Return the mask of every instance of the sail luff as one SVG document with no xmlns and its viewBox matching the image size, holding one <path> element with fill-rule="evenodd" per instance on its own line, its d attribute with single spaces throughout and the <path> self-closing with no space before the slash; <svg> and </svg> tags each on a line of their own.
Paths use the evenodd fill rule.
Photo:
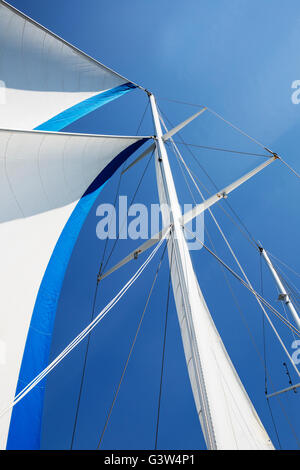
<svg viewBox="0 0 300 470">
<path fill-rule="evenodd" d="M 157 147 L 156 170 L 160 203 L 169 205 L 171 212 L 171 221 L 173 228 L 171 242 L 168 247 L 170 260 L 171 250 L 174 249 L 175 260 L 170 268 L 174 295 L 188 370 L 196 407 L 206 443 L 208 449 L 273 449 L 273 446 L 237 374 L 217 331 L 199 286 L 194 270 L 184 234 L 184 229 L 179 221 L 182 215 L 163 139 L 155 99 L 151 94 L 150 98 L 157 137 Z M 169 221 L 163 220 L 166 225 Z"/>
</svg>

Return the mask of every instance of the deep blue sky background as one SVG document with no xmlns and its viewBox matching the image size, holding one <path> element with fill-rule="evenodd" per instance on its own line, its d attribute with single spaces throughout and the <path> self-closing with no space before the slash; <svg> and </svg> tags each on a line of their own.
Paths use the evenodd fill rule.
<svg viewBox="0 0 300 470">
<path fill-rule="evenodd" d="M 68 41 L 128 78 L 143 85 L 155 94 L 162 109 L 173 123 L 177 123 L 195 112 L 195 108 L 164 101 L 165 97 L 209 106 L 280 154 L 299 171 L 299 131 L 300 105 L 291 104 L 292 82 L 300 78 L 300 14 L 298 1 L 236 0 L 190 0 L 184 4 L 180 1 L 152 0 L 113 1 L 89 0 L 10 0 L 12 4 Z M 165 261 L 101 448 L 112 449 L 152 449 L 154 444 L 168 273 Z M 75 449 L 95 449 L 156 269 L 158 256 L 134 287 L 93 333 L 74 444 Z M 267 249 L 299 271 L 299 180 L 277 161 L 230 196 L 230 202 L 252 233 Z M 227 288 L 222 271 L 209 254 L 202 250 L 191 253 L 201 286 L 225 344 L 245 386 L 274 444 L 278 445 L 264 395 L 264 372 L 246 328 Z M 58 310 L 52 354 L 58 353 L 89 321 L 96 276 L 104 244 L 96 238 L 96 206 L 101 202 L 113 202 L 117 180 L 118 174 L 106 186 L 83 229 L 68 269 Z M 195 410 L 186 370 L 174 302 L 171 298 L 159 436 L 159 449 L 192 449 L 205 448 Z M 82 344 L 48 379 L 43 438 L 44 448 L 70 448 L 85 344 Z M 142 92 L 135 91 L 97 111 L 68 129 L 81 132 L 135 135 L 147 100 Z M 203 145 L 222 146 L 261 153 L 261 149 L 206 112 L 182 133 L 187 142 Z M 195 154 L 220 188 L 259 163 L 262 159 L 194 149 Z M 300 445 L 299 394 L 290 393 L 271 403 L 282 447 L 295 450 Z M 259 256 L 218 207 L 213 210 L 255 286 L 260 289 Z M 262 317 L 256 302 L 235 280 L 230 280 L 259 349 L 262 354 Z M 284 388 L 289 384 L 282 364 L 285 358 L 268 327 L 266 331 L 268 366 L 275 387 L 269 385 L 270 390 Z M 136 269 L 134 263 L 103 282 L 97 300 L 97 312 L 108 302 Z M 152 164 L 135 201 L 149 204 L 158 200 Z M 121 193 L 131 197 L 146 164 L 142 162 L 122 180 Z M 208 215 L 205 222 L 220 256 L 237 269 Z M 169 154 L 182 202 L 191 202 L 173 155 Z M 264 268 L 264 294 L 278 309 L 277 294 L 268 272 Z M 188 153 L 182 148 L 185 159 L 204 184 L 213 192 L 213 187 Z M 140 242 L 120 243 L 110 262 L 110 266 Z M 148 113 L 140 131 L 142 135 L 153 134 L 151 118 Z M 290 351 L 293 338 L 275 322 L 285 339 Z M 289 366 L 293 380 L 297 380 Z"/>
</svg>

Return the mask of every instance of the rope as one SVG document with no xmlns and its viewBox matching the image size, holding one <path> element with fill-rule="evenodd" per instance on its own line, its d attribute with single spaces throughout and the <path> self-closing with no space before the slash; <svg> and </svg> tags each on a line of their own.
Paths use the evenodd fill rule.
<svg viewBox="0 0 300 470">
<path fill-rule="evenodd" d="M 276 260 L 283 265 L 297 276 L 300 278 L 300 274 L 288 265 L 282 261 L 274 255 L 268 251 L 266 250 L 264 251 L 267 251 L 268 255 L 272 257 L 272 258 Z"/>
<path fill-rule="evenodd" d="M 285 165 L 286 165 L 289 170 L 298 178 L 300 178 L 299 172 L 298 174 L 286 161 L 281 158 L 283 157 L 278 156 L 279 160 Z"/>
<path fill-rule="evenodd" d="M 145 167 L 143 172 L 136 189 L 134 194 L 130 202 L 128 209 L 129 211 L 129 208 L 133 203 L 140 188 L 142 182 L 146 173 L 153 155 L 154 151 L 152 151 L 152 152 Z M 126 221 L 126 217 L 121 225 L 121 229 L 119 228 L 117 237 L 109 254 L 105 264 L 102 271 L 104 271 L 106 268 L 111 257 L 116 246 L 120 236 L 120 232 L 124 225 Z M 127 210 L 127 214 L 128 216 L 128 212 Z"/>
<path fill-rule="evenodd" d="M 276 155 L 281 162 L 298 178 L 300 179 L 300 174 L 295 170 L 280 156 L 276 154 L 265 146 L 265 145 L 260 142 L 232 123 L 219 114 L 215 111 L 205 105 L 206 108 L 208 112 L 209 112 L 214 115 L 219 119 L 221 120 L 234 129 L 242 135 L 246 137 L 262 148 L 275 156 Z M 180 101 L 176 100 L 172 100 L 165 98 L 161 98 L 168 101 L 175 102 L 192 106 L 199 107 L 203 107 L 204 105 L 199 105 Z"/>
<path fill-rule="evenodd" d="M 166 250 L 167 244 L 166 244 L 159 262 L 148 296 L 146 300 L 145 306 L 140 319 L 134 338 L 131 345 L 129 353 L 122 372 L 121 377 L 114 395 L 112 403 L 108 413 L 107 419 L 106 420 L 97 446 L 97 450 L 99 450 L 106 430 L 108 426 L 111 415 L 119 393 L 128 365 L 130 359 L 140 330 L 142 325 L 143 320 L 155 285 L 158 275 L 164 256 Z"/>
<path fill-rule="evenodd" d="M 83 387 L 85 376 L 87 361 L 90 343 L 90 336 L 89 334 L 86 347 L 85 352 L 83 368 L 81 379 L 79 392 L 73 429 L 70 449 L 73 449 L 74 442 L 78 419 L 79 411 L 81 400 Z M 99 287 L 99 280 L 102 270 L 102 268 L 108 244 L 108 238 L 107 236 L 105 243 L 99 268 L 97 275 L 97 279 L 94 294 L 91 312 L 90 322 L 94 319 L 96 303 Z M 119 193 L 122 177 L 122 171 L 124 167 L 125 163 L 124 162 L 120 172 L 113 206 L 116 207 L 116 204 Z M 137 129 L 136 134 L 137 136 L 142 124 L 149 105 L 149 98 L 141 118 Z"/>
<path fill-rule="evenodd" d="M 209 208 L 210 213 L 230 251 L 238 266 L 247 282 L 248 283 L 243 282 L 246 287 L 250 289 L 255 296 L 260 306 L 267 318 L 279 341 L 282 347 L 287 355 L 298 375 L 300 375 L 298 370 L 294 364 L 287 350 L 276 329 L 271 321 L 268 316 L 261 303 L 260 295 L 256 293 L 253 288 L 243 269 L 238 260 L 233 250 L 223 232 L 216 219 L 212 213 Z M 292 327 L 299 335 L 300 333 L 294 328 L 292 324 L 291 324 L 275 309 L 269 304 L 268 307 L 284 323 L 291 329 Z M 191 177 L 191 178 L 199 192 L 203 200 L 205 200 L 200 190 L 192 177 L 186 164 L 177 148 L 175 144 L 174 145 L 180 157 Z M 200 242 L 204 247 L 205 245 L 201 241 Z M 263 299 L 263 303 L 266 303 L 265 299 Z M 241 278 L 238 279 L 241 280 Z"/>
<path fill-rule="evenodd" d="M 0 418 L 4 415 L 20 401 L 54 369 L 79 343 L 95 328 L 111 309 L 115 306 L 128 290 L 140 276 L 157 252 L 162 244 L 164 240 L 169 233 L 169 230 L 163 237 L 142 265 L 118 293 L 86 328 L 56 357 L 47 367 L 30 382 L 16 395 L 14 399 L 0 414 Z"/>
<path fill-rule="evenodd" d="M 265 326 L 265 317 L 262 311 L 262 324 L 263 344 L 263 356 L 264 360 L 265 380 L 265 392 L 266 396 L 268 392 L 267 379 L 267 375 L 266 373 L 267 369 L 266 350 L 266 345 Z M 259 252 L 260 260 L 260 275 L 261 293 L 262 297 L 264 295 L 263 284 L 263 277 L 262 258 L 262 254 L 263 253 Z"/>
<path fill-rule="evenodd" d="M 240 282 L 251 292 L 252 292 L 257 299 L 268 307 L 287 327 L 291 329 L 300 337 L 300 332 L 280 314 L 277 310 L 256 291 L 249 285 L 234 271 L 220 258 L 211 250 L 194 234 L 193 234 L 195 238 L 199 241 L 206 250 L 211 254 Z M 277 337 L 280 343 L 290 360 L 298 376 L 300 376 L 300 374 L 281 339 L 276 329 L 264 309 L 263 308 L 264 313 Z M 185 230 L 189 231 L 192 235 L 192 232 L 185 227 Z"/>
<path fill-rule="evenodd" d="M 184 141 L 180 134 L 178 133 L 183 145 L 185 145 L 187 149 L 197 164 L 207 177 L 214 187 L 217 193 L 219 189 L 214 181 L 194 154 Z M 227 199 L 225 199 L 225 202 L 231 210 L 242 226 L 245 231 L 248 235 L 250 243 L 256 247 L 258 246 L 256 241 L 249 230 L 237 214 L 229 203 Z M 190 169 L 188 168 L 172 138 L 171 137 L 171 141 L 176 151 L 180 157 L 183 161 L 192 180 L 203 200 L 204 200 L 203 194 L 202 194 L 191 175 L 192 173 Z M 162 113 L 165 117 L 171 126 L 174 127 L 172 123 L 164 113 Z M 229 214 L 225 210 L 222 206 L 220 206 L 225 214 L 230 218 Z M 209 195 L 213 194 L 206 188 L 205 188 Z M 208 209 L 212 218 L 213 218 L 212 211 Z M 166 127 L 162 118 L 162 121 L 166 129 Z M 196 177 L 198 181 L 200 180 Z"/>
<path fill-rule="evenodd" d="M 228 218 L 237 228 L 240 232 L 253 247 L 257 248 L 257 245 L 255 239 L 252 236 L 250 232 L 240 218 L 237 213 L 233 210 L 232 206 L 228 202 L 225 198 L 225 201 L 235 216 L 238 220 L 237 223 L 234 219 L 226 210 L 222 205 L 218 204 L 218 206 L 224 213 Z M 209 196 L 211 196 L 212 192 L 208 190 L 194 172 L 189 168 L 190 173 L 198 182 L 204 189 Z M 191 193 L 190 187 L 186 181 L 185 175 L 183 174 L 186 183 L 195 205 L 196 205 L 195 199 Z M 176 151 L 175 153 L 173 147 L 172 149 L 176 156 L 178 162 L 179 162 L 178 155 Z M 202 200 L 204 200 L 203 193 L 201 192 L 202 196 Z M 212 209 L 208 209 L 210 213 Z M 181 165 L 180 167 L 182 172 Z M 252 239 L 253 238 L 253 242 Z"/>
<path fill-rule="evenodd" d="M 163 344 L 162 357 L 161 372 L 160 378 L 159 395 L 158 404 L 157 419 L 155 439 L 155 445 L 154 449 L 157 450 L 158 437 L 159 429 L 160 415 L 161 403 L 162 389 L 164 369 L 165 359 L 166 338 L 167 336 L 168 315 L 169 307 L 170 290 L 171 280 L 171 275 L 173 256 L 173 251 L 174 245 L 172 245 L 171 260 L 170 262 L 169 273 L 168 287 L 167 296 L 166 312 L 165 321 L 164 335 Z"/>
<path fill-rule="evenodd" d="M 281 403 L 279 399 L 278 398 L 278 402 L 285 417 L 290 427 L 292 432 L 294 435 L 297 442 L 298 448 L 299 446 L 299 440 L 297 435 Z M 279 445 L 280 449 L 281 448 L 281 444 L 279 438 L 276 426 L 270 405 L 269 401 L 268 400 L 268 405 L 270 410 L 271 418 L 273 422 Z M 262 146 L 263 145 L 253 139 L 251 137 L 244 133 L 234 126 L 232 126 L 255 142 Z M 209 176 L 206 171 L 204 171 L 205 173 L 209 178 L 211 182 L 215 185 L 214 183 Z M 282 345 L 284 349 L 286 349 L 285 348 L 281 341 L 280 337 L 278 337 L 278 338 Z M 266 314 L 266 312 L 264 312 L 268 319 L 272 327 L 272 323 L 270 321 L 270 320 Z M 278 333 L 276 331 L 273 326 L 273 328 L 276 334 Z M 193 155 L 189 148 L 187 147 L 191 154 Z M 244 229 L 246 229 L 246 227 L 243 223 Z M 257 245 L 256 241 L 253 239 L 256 245 Z M 264 148 L 266 150 L 270 152 L 268 149 Z M 234 212 L 232 208 L 231 208 L 233 212 Z M 247 284 L 246 287 L 248 287 Z M 247 231 L 249 234 L 248 230 Z"/>
<path fill-rule="evenodd" d="M 267 399 L 267 403 L 271 418 L 275 432 L 277 439 L 280 450 L 282 450 L 281 442 L 280 440 L 278 431 L 273 414 L 269 399 L 268 397 Z"/>
<path fill-rule="evenodd" d="M 234 129 L 238 131 L 238 132 L 254 142 L 265 150 L 267 150 L 266 146 L 265 146 L 260 142 L 254 138 L 249 135 L 238 127 L 223 117 L 215 111 L 205 105 L 201 105 L 182 101 L 169 99 L 165 98 L 160 98 L 167 101 L 178 103 L 180 104 L 184 104 L 196 107 L 201 107 L 205 106 L 208 111 L 212 114 L 214 115 Z"/>
<path fill-rule="evenodd" d="M 207 109 L 210 113 L 214 115 L 221 120 L 234 129 L 238 132 L 246 137 L 261 147 L 265 150 L 267 150 L 266 146 L 251 136 L 229 121 L 216 112 L 210 108 L 207 108 Z"/>
<path fill-rule="evenodd" d="M 263 352 L 264 368 L 265 378 L 264 376 L 265 389 L 265 393 L 269 412 L 278 443 L 280 449 L 282 449 L 281 442 L 280 440 L 278 431 L 274 417 L 269 399 L 267 396 L 268 392 L 268 385 L 267 380 L 268 376 L 267 371 L 267 365 L 266 342 L 265 319 L 265 317 L 262 311 L 262 324 L 263 346 Z M 264 295 L 263 282 L 263 275 L 262 258 L 262 254 L 263 253 L 259 252 L 260 266 L 260 274 L 261 292 L 262 296 Z"/>
<path fill-rule="evenodd" d="M 262 358 L 260 354 L 259 349 L 253 336 L 245 316 L 233 291 L 230 284 L 229 279 L 227 279 L 226 272 L 224 271 L 224 267 L 220 264 L 224 277 L 237 308 L 238 311 L 246 327 L 251 341 L 258 356 L 258 357 L 262 364 L 264 369 L 265 377 L 269 376 L 269 373 L 267 369 L 266 361 Z M 279 397 L 276 397 L 282 413 L 287 422 L 288 426 L 290 427 L 291 431 L 295 438 L 299 448 L 299 440 L 296 432 L 289 418 Z M 281 443 L 279 437 L 278 432 L 273 414 L 271 408 L 271 406 L 267 398 L 267 403 L 270 413 L 272 422 L 274 427 L 278 442 L 279 447 L 281 450 Z M 262 310 L 263 322 L 265 317 L 263 308 Z M 210 236 L 208 232 L 209 239 L 214 247 Z M 270 382 L 274 385 L 270 376 Z M 177 155 L 175 152 L 178 162 L 179 162 Z M 188 183 L 186 182 L 189 189 L 190 190 Z M 266 384 L 266 377 L 265 382 Z"/>
<path fill-rule="evenodd" d="M 136 132 L 136 135 L 138 135 L 138 133 L 141 127 L 145 117 L 147 110 L 149 106 L 150 102 L 149 95 L 148 97 L 148 101 L 143 114 L 140 121 L 139 125 Z"/>
<path fill-rule="evenodd" d="M 88 354 L 89 350 L 91 335 L 88 335 L 87 343 L 85 351 L 83 370 L 81 378 L 79 394 L 78 398 L 72 436 L 70 449 L 73 449 L 74 442 L 78 419 L 79 411 L 81 400 L 83 387 L 85 376 L 87 361 Z M 94 317 L 95 313 L 96 302 L 98 294 L 99 288 L 99 277 L 100 277 L 104 260 L 108 244 L 108 236 L 105 241 L 104 249 L 102 254 L 102 258 L 99 266 L 93 300 L 90 321 L 92 321 Z M 116 205 L 117 198 L 118 196 L 121 183 L 122 175 L 122 170 L 120 174 L 114 201 L 114 208 Z"/>
<path fill-rule="evenodd" d="M 260 353 L 245 317 L 234 294 L 226 275 L 223 266 L 221 265 L 222 269 L 225 279 L 234 301 L 247 329 L 250 338 L 253 344 L 257 354 L 259 358 L 262 363 L 264 369 L 265 377 L 269 374 L 266 363 L 261 357 Z M 290 427 L 291 431 L 295 438 L 299 448 L 299 441 L 298 436 L 289 418 L 279 397 L 276 397 L 282 413 L 287 422 L 288 426 Z M 275 421 L 272 411 L 271 406 L 267 398 L 267 403 L 270 413 L 272 422 L 274 427 L 278 442 L 280 449 L 281 447 L 281 443 L 279 437 L 278 432 Z M 262 311 L 263 319 L 267 316 L 259 301 Z M 275 329 L 275 333 L 281 343 L 281 340 Z M 180 154 L 178 150 L 179 155 L 183 161 L 185 163 Z M 200 191 L 202 198 L 204 197 Z M 273 382 L 270 377 L 271 384 Z M 212 217 L 214 216 L 210 211 Z M 283 343 L 280 344 L 285 348 L 284 347 Z M 175 144 L 173 148 L 176 148 Z M 272 327 L 272 323 L 270 321 L 271 325 Z M 177 151 L 175 154 L 177 155 Z M 266 378 L 265 381 L 266 384 Z"/>
</svg>

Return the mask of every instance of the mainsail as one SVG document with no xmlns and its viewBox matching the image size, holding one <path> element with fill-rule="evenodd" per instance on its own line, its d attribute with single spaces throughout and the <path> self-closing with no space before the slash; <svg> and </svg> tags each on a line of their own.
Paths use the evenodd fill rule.
<svg viewBox="0 0 300 470">
<path fill-rule="evenodd" d="M 171 210 L 173 229 L 172 236 L 168 246 L 172 284 L 187 366 L 197 411 L 200 421 L 207 447 L 211 450 L 264 450 L 274 448 L 244 388 L 221 340 L 199 286 L 194 270 L 184 234 L 184 229 L 181 222 L 182 214 L 178 201 L 175 187 L 162 137 L 162 133 L 155 101 L 153 94 L 150 98 L 152 106 L 154 121 L 158 138 L 156 164 L 156 172 L 159 196 L 161 205 L 167 204 Z M 163 214 L 164 224 L 169 223 L 169 214 Z"/>
<path fill-rule="evenodd" d="M 0 257 L 1 261 L 0 340 L 6 347 L 6 362 L 1 368 L 1 409 L 14 398 L 16 393 L 47 365 L 57 304 L 66 269 L 74 246 L 85 218 L 104 184 L 126 159 L 147 140 L 140 137 L 105 136 L 55 133 L 81 117 L 137 86 L 75 48 L 8 5 L 0 1 L 0 77 L 5 93 L 0 115 Z M 39 449 L 44 390 L 43 386 L 36 388 L 23 404 L 0 419 L 0 448 Z"/>
</svg>

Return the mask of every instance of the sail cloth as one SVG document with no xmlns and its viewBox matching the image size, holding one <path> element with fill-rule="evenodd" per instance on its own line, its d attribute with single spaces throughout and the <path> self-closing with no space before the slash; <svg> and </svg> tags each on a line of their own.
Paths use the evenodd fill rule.
<svg viewBox="0 0 300 470">
<path fill-rule="evenodd" d="M 173 234 L 168 243 L 168 249 L 170 264 L 172 285 L 188 371 L 197 411 L 208 449 L 229 450 L 272 450 L 273 446 L 247 394 L 229 357 L 212 318 L 198 283 L 193 267 L 181 225 L 177 226 L 175 222 Z M 156 157 L 156 170 L 159 196 L 161 205 L 167 203 L 167 199 L 161 167 Z M 165 224 L 170 223 L 166 217 Z"/>
<path fill-rule="evenodd" d="M 0 128 L 15 129 L 58 131 L 90 112 L 133 89 L 136 85 L 80 51 L 4 2 L 0 0 L 0 79 L 1 83 Z"/>
<path fill-rule="evenodd" d="M 94 136 L 55 133 L 83 116 L 138 86 L 85 54 L 6 3 L 0 0 L 0 233 L 1 285 L 0 308 L 0 379 L 1 386 L 0 409 L 4 408 L 25 385 L 48 364 L 49 351 L 57 304 L 65 272 L 75 243 L 83 223 L 103 185 L 123 162 L 145 142 L 145 138 L 135 137 Z M 44 390 L 43 386 L 36 389 L 10 412 L 0 419 L 0 448 L 39 449 Z"/>
<path fill-rule="evenodd" d="M 5 360 L 0 362 L 0 410 L 12 401 L 15 395 L 48 364 L 51 337 L 57 304 L 65 272 L 75 243 L 85 218 L 103 185 L 123 162 L 145 142 L 146 138 L 67 134 L 36 131 L 20 131 L 0 130 L 0 257 L 1 261 L 0 278 L 1 291 L 0 302 L 0 342 L 6 348 Z M 39 449 L 44 390 L 43 385 L 34 390 L 10 412 L 0 419 L 0 448 L 16 449 Z"/>
</svg>

